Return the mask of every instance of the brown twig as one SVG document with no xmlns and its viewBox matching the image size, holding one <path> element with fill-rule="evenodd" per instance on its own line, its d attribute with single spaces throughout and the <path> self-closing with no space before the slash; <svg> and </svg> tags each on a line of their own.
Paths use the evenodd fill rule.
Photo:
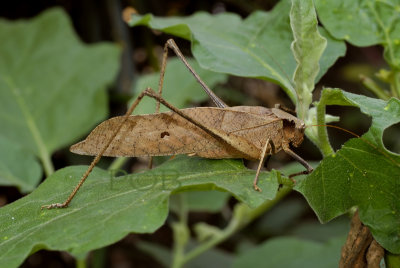
<svg viewBox="0 0 400 268">
<path fill-rule="evenodd" d="M 358 268 L 371 267 L 371 268 L 378 267 L 384 255 L 384 251 L 382 247 L 374 240 L 368 227 L 363 225 L 359 218 L 358 212 L 356 212 L 353 217 L 351 223 L 351 227 L 345 244 L 342 248 L 341 257 L 339 265 L 340 268 L 347 268 L 354 267 Z"/>
<path fill-rule="evenodd" d="M 366 256 L 367 260 L 368 267 L 380 267 L 380 263 L 382 259 L 384 256 L 384 249 L 380 246 L 376 240 L 373 240 L 369 248 Z"/>
</svg>

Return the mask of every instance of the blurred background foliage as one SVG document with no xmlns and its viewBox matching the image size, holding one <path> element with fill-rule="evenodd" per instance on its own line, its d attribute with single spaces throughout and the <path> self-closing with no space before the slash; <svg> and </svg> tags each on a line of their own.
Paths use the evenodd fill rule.
<svg viewBox="0 0 400 268">
<path fill-rule="evenodd" d="M 75 30 L 83 42 L 90 44 L 105 41 L 117 43 L 122 49 L 119 73 L 115 81 L 108 89 L 110 116 L 121 114 L 125 111 L 127 101 L 132 97 L 134 88 L 141 90 L 148 76 L 143 76 L 158 71 L 163 45 L 169 36 L 152 31 L 145 27 L 130 28 L 122 21 L 122 12 L 125 7 L 134 7 L 139 14 L 151 13 L 157 16 L 185 16 L 201 10 L 215 14 L 226 11 L 233 12 L 245 17 L 256 10 L 270 10 L 278 1 L 209 0 L 205 1 L 171 0 L 160 1 L 152 0 L 121 1 L 115 0 L 87 0 L 27 1 L 1 1 L 0 6 L 0 17 L 11 20 L 32 18 L 50 7 L 61 7 L 69 14 Z M 282 236 L 291 236 L 279 249 L 285 252 L 288 247 L 296 249 L 296 238 L 304 238 L 311 241 L 304 253 L 312 255 L 315 248 L 314 242 L 325 242 L 345 236 L 348 231 L 349 218 L 342 217 L 325 225 L 321 225 L 301 195 L 293 191 L 289 196 L 266 214 L 219 246 L 196 260 L 192 265 L 215 267 L 219 265 L 232 264 L 233 257 L 239 252 L 248 250 L 267 239 Z M 168 262 L 169 255 L 165 250 L 172 247 L 172 233 L 169 225 L 165 225 L 152 235 L 130 235 L 114 245 L 92 252 L 89 256 L 90 267 L 121 267 L 125 266 L 146 267 L 155 267 Z M 314 99 L 319 99 L 319 94 L 323 85 L 341 88 L 355 93 L 375 97 L 362 84 L 361 77 L 371 77 L 386 64 L 382 57 L 382 47 L 378 46 L 360 48 L 347 44 L 347 52 L 345 58 L 340 58 L 320 81 L 314 94 Z M 272 107 L 277 103 L 292 107 L 285 94 L 274 84 L 260 80 L 236 77 L 230 77 L 226 79 L 215 79 L 215 89 L 218 95 L 232 105 L 258 105 Z M 202 199 L 195 194 L 188 197 L 192 211 L 189 218 L 189 226 L 202 222 L 223 227 L 232 213 L 230 209 L 236 201 L 222 193 L 220 197 L 211 197 L 206 201 L 215 200 L 213 205 L 199 205 Z M 355 108 L 343 107 L 328 107 L 327 113 L 341 116 L 341 126 L 359 134 L 365 133 L 372 121 Z M 21 267 L 75 267 L 75 259 L 66 253 L 40 251 L 30 256 Z M 89 163 L 90 159 L 72 155 L 66 147 L 56 151 L 51 159 L 56 169 L 75 164 Z M 399 143 L 395 141 L 399 134 L 399 126 L 393 126 L 385 131 L 384 142 L 388 149 L 400 153 Z M 22 196 L 17 187 L 0 187 L 0 206 L 10 203 Z M 299 155 L 308 160 L 317 160 L 321 158 L 319 152 L 311 142 L 305 141 L 297 151 Z M 351 138 L 347 134 L 333 129 L 329 129 L 333 146 L 338 149 L 345 140 Z M 278 154 L 272 158 L 269 164 L 269 168 L 278 168 L 291 160 L 286 154 Z M 144 161 L 131 159 L 126 165 L 131 171 L 144 166 Z M 184 54 L 190 56 L 190 45 L 187 41 L 175 39 Z M 200 101 L 196 98 L 190 100 L 192 105 L 212 105 L 206 101 Z M 170 221 L 174 220 L 174 212 L 175 201 L 172 199 Z M 242 262 L 252 258 L 250 250 L 248 256 L 243 256 Z M 341 245 L 335 241 L 327 243 L 327 251 L 332 244 Z M 101 165 L 107 165 L 110 160 L 105 159 Z M 173 95 L 166 98 L 174 103 Z"/>
</svg>

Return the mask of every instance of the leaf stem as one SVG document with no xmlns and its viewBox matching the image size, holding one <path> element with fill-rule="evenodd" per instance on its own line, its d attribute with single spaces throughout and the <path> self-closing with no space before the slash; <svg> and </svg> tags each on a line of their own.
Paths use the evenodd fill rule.
<svg viewBox="0 0 400 268">
<path fill-rule="evenodd" d="M 3 77 L 3 81 L 5 81 L 8 85 L 16 100 L 18 104 L 26 123 L 27 127 L 31 134 L 37 148 L 38 152 L 38 156 L 42 163 L 45 171 L 46 177 L 50 176 L 54 171 L 54 167 L 51 161 L 51 156 L 45 144 L 38 128 L 36 124 L 32 115 L 31 111 L 29 111 L 28 107 L 19 89 L 12 80 L 12 79 L 7 77 Z"/>
<path fill-rule="evenodd" d="M 213 247 L 229 238 L 233 234 L 246 226 L 259 216 L 264 213 L 271 208 L 283 198 L 292 191 L 291 187 L 285 186 L 279 190 L 275 198 L 267 201 L 262 204 L 255 209 L 251 209 L 244 204 L 240 203 L 235 206 L 235 210 L 232 218 L 227 227 L 219 233 L 215 235 L 207 241 L 201 244 L 197 247 L 186 254 L 183 259 L 181 265 L 186 263 L 200 255 Z"/>
<path fill-rule="evenodd" d="M 47 151 L 47 149 L 45 149 L 40 155 L 40 159 L 43 165 L 46 176 L 47 177 L 54 173 L 54 167 L 52 163 L 51 158 Z"/>
<path fill-rule="evenodd" d="M 390 97 L 374 80 L 366 76 L 361 74 L 359 77 L 361 81 L 361 82 L 367 89 L 373 93 L 379 98 L 383 100 L 388 100 Z"/>
<path fill-rule="evenodd" d="M 393 254 L 387 251 L 385 253 L 385 261 L 386 267 L 391 268 L 399 267 L 400 263 L 400 255 Z"/>
<path fill-rule="evenodd" d="M 109 170 L 117 170 L 121 168 L 126 162 L 129 159 L 126 157 L 119 157 L 115 159 L 111 164 L 108 169 Z"/>
<path fill-rule="evenodd" d="M 400 72 L 398 71 L 393 70 L 394 74 L 394 81 L 392 89 L 392 93 L 394 97 L 399 98 L 400 96 Z"/>
<path fill-rule="evenodd" d="M 330 155 L 334 153 L 334 151 L 329 141 L 327 130 L 327 128 L 322 126 L 326 124 L 325 121 L 325 105 L 324 103 L 320 101 L 316 106 L 317 125 L 319 125 L 317 128 L 318 139 L 317 143 L 320 150 L 324 157 Z M 322 95 L 321 98 L 322 100 Z"/>
<path fill-rule="evenodd" d="M 187 224 L 187 219 L 188 211 L 187 206 L 186 199 L 184 194 L 180 194 L 176 197 L 178 198 L 179 209 L 178 213 L 179 221 L 172 224 L 173 235 L 174 239 L 173 254 L 173 260 L 172 267 L 177 268 L 182 267 L 184 263 L 184 259 L 185 247 L 189 239 L 189 228 Z"/>
<path fill-rule="evenodd" d="M 85 268 L 87 267 L 86 263 L 86 259 L 84 259 L 86 258 L 82 259 L 78 258 L 80 259 L 76 259 L 76 268 Z"/>
</svg>

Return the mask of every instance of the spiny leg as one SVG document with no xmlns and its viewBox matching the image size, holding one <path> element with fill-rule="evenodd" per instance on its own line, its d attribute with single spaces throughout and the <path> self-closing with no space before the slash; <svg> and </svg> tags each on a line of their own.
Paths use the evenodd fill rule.
<svg viewBox="0 0 400 268">
<path fill-rule="evenodd" d="M 290 176 L 289 174 L 289 178 L 295 182 L 293 178 L 294 177 L 300 175 L 305 175 L 311 173 L 313 170 L 313 168 L 302 158 L 294 152 L 287 146 L 283 146 L 283 150 L 297 161 L 303 165 L 306 169 L 306 170 L 291 174 Z"/>
<path fill-rule="evenodd" d="M 162 96 L 162 92 L 165 74 L 166 67 L 168 54 L 168 42 L 166 42 L 164 46 L 160 73 L 158 87 L 158 95 Z M 159 102 L 157 99 L 156 104 L 155 114 L 158 114 L 160 111 L 160 100 Z M 153 161 L 153 156 L 150 156 L 148 167 L 150 169 L 152 169 Z"/>
<path fill-rule="evenodd" d="M 169 39 L 166 43 L 167 46 L 172 49 L 192 74 L 202 87 L 204 91 L 205 91 L 215 104 L 217 107 L 224 108 L 229 106 L 221 100 L 205 83 L 190 65 L 187 61 L 185 57 L 183 55 L 173 39 Z M 159 95 L 161 95 L 160 92 L 159 90 Z"/>
<path fill-rule="evenodd" d="M 162 92 L 165 74 L 166 67 L 167 63 L 168 51 L 168 42 L 166 42 L 164 46 L 160 73 L 158 87 L 158 95 L 162 96 Z M 160 109 L 160 103 L 157 99 L 156 108 L 156 113 L 159 113 Z"/>
<path fill-rule="evenodd" d="M 103 155 L 119 132 L 123 125 L 143 98 L 145 95 L 145 91 L 143 91 L 137 98 L 130 107 L 125 114 L 119 125 L 116 129 L 111 137 L 107 142 L 98 155 L 95 157 L 86 171 L 82 176 L 79 182 L 73 190 L 67 199 L 62 203 L 56 203 L 48 205 L 45 205 L 41 206 L 41 209 L 63 208 L 67 207 L 89 175 L 92 171 L 95 166 L 100 160 Z"/>
<path fill-rule="evenodd" d="M 168 48 L 172 49 L 178 57 L 184 64 L 191 73 L 202 87 L 205 92 L 206 92 L 215 104 L 216 106 L 222 108 L 229 106 L 223 102 L 206 84 L 195 71 L 191 66 L 186 59 L 173 39 L 168 39 L 164 46 L 160 74 L 158 86 L 158 95 L 162 97 L 162 92 L 167 62 L 168 52 Z M 161 101 L 157 100 L 156 105 L 156 109 L 155 113 L 159 113 L 160 109 L 160 102 Z M 152 169 L 153 157 L 150 157 L 149 166 L 148 164 L 149 169 Z"/>
<path fill-rule="evenodd" d="M 262 191 L 257 185 L 258 180 L 261 169 L 265 162 L 267 158 L 268 158 L 272 155 L 271 154 L 275 154 L 275 147 L 273 141 L 269 139 L 267 139 L 267 140 L 262 151 L 262 152 L 260 160 L 256 173 L 255 178 L 253 182 L 253 186 L 255 190 L 260 192 Z M 270 149 L 270 154 L 266 154 L 268 149 L 268 145 L 270 145 L 271 151 Z"/>
</svg>

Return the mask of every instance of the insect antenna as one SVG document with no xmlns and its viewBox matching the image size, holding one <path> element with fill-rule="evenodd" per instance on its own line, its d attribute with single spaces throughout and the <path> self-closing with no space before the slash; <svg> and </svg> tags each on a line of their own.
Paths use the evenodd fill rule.
<svg viewBox="0 0 400 268">
<path fill-rule="evenodd" d="M 396 162 L 388 153 L 366 139 L 355 133 L 351 131 L 341 127 L 333 125 L 325 124 L 327 125 L 308 125 L 305 127 L 310 127 L 314 126 L 321 127 L 329 127 L 341 130 L 354 136 L 361 139 L 364 142 L 369 145 L 376 150 L 381 153 L 392 162 L 397 166 L 400 166 L 400 163 Z"/>
<path fill-rule="evenodd" d="M 333 125 L 326 124 L 324 125 L 306 125 L 306 127 L 310 127 L 314 126 L 321 127 L 329 127 L 338 129 L 348 133 L 358 138 L 361 138 L 362 140 L 362 137 L 359 137 L 361 136 L 351 131 L 341 127 Z"/>
</svg>

